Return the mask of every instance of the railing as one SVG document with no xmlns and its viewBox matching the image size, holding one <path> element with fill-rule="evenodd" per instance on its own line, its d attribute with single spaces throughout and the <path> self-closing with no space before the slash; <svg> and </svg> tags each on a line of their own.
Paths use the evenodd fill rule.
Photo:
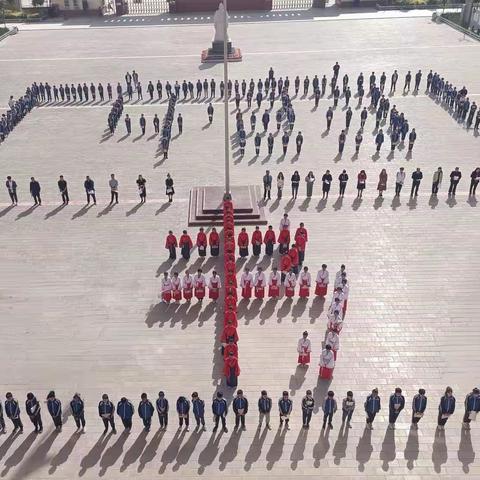
<svg viewBox="0 0 480 480">
<path fill-rule="evenodd" d="M 272 10 L 276 11 L 277 10 L 306 10 L 312 8 L 312 0 L 272 0 Z"/>
<path fill-rule="evenodd" d="M 128 0 L 128 8 L 129 14 L 158 14 L 168 12 L 169 8 L 167 0 Z"/>
</svg>

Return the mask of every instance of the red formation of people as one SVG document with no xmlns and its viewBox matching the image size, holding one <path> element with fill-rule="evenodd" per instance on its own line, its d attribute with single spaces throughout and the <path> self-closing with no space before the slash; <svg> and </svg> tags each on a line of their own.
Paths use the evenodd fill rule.
<svg viewBox="0 0 480 480">
<path fill-rule="evenodd" d="M 235 241 L 234 224 L 233 205 L 231 200 L 225 200 L 223 207 L 224 249 L 224 268 L 225 290 L 224 328 L 221 337 L 222 349 L 224 357 L 224 373 L 227 385 L 231 387 L 236 387 L 238 383 L 238 377 L 240 374 L 240 369 L 238 359 L 238 338 L 237 328 L 238 324 L 237 317 L 237 287 L 235 257 Z"/>
</svg>

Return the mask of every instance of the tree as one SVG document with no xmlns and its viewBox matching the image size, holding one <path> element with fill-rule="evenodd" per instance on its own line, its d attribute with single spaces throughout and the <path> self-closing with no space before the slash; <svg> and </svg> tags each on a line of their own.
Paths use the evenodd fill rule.
<svg viewBox="0 0 480 480">
<path fill-rule="evenodd" d="M 36 7 L 40 7 L 44 5 L 45 1 L 46 0 L 32 0 L 32 6 Z"/>
</svg>

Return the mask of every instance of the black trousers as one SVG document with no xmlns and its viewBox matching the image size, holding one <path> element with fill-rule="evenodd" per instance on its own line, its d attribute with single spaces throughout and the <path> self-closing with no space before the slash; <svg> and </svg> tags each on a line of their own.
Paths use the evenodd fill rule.
<svg viewBox="0 0 480 480">
<path fill-rule="evenodd" d="M 20 417 L 16 418 L 11 418 L 11 420 L 15 429 L 19 429 L 18 428 L 23 430 L 23 424 Z"/>
<path fill-rule="evenodd" d="M 41 199 L 39 194 L 35 195 L 32 195 L 35 204 L 41 204 Z"/>
<path fill-rule="evenodd" d="M 274 244 L 270 242 L 265 245 L 265 253 L 270 256 L 274 255 L 273 254 L 274 246 Z"/>
<path fill-rule="evenodd" d="M 54 423 L 55 427 L 61 427 L 62 425 L 62 419 L 60 415 L 57 416 L 53 417 L 52 418 L 52 419 Z"/>
<path fill-rule="evenodd" d="M 189 425 L 189 417 L 188 413 L 186 417 L 179 417 L 179 427 L 182 427 L 184 422 L 187 429 Z"/>
<path fill-rule="evenodd" d="M 348 411 L 346 410 L 342 410 L 342 422 L 345 422 L 346 419 L 348 423 L 349 421 L 350 423 L 353 414 L 353 410 Z"/>
<path fill-rule="evenodd" d="M 411 196 L 417 196 L 418 194 L 418 190 L 420 185 L 420 181 L 413 181 L 411 191 Z"/>
<path fill-rule="evenodd" d="M 68 203 L 69 202 L 69 198 L 68 191 L 64 191 L 63 193 L 62 191 L 61 197 L 62 195 L 62 200 L 64 203 Z"/>
<path fill-rule="evenodd" d="M 302 417 L 303 425 L 309 426 L 311 420 L 312 414 L 312 410 L 302 410 Z"/>
<path fill-rule="evenodd" d="M 195 414 L 195 418 L 197 426 L 200 426 L 200 423 L 203 426 L 205 426 L 205 420 L 203 415 L 199 415 Z"/>
<path fill-rule="evenodd" d="M 472 179 L 470 184 L 470 188 L 469 193 L 471 195 L 475 195 L 477 186 L 478 186 L 479 181 L 478 180 L 474 180 Z"/>
<path fill-rule="evenodd" d="M 122 417 L 122 422 L 124 427 L 127 429 L 131 429 L 132 427 L 132 419 L 123 419 Z"/>
<path fill-rule="evenodd" d="M 292 195 L 295 199 L 297 197 L 299 185 L 297 184 L 292 184 Z"/>
<path fill-rule="evenodd" d="M 442 414 L 443 413 L 439 412 L 438 417 L 438 422 L 437 422 L 439 426 L 444 426 L 446 423 L 448 419 L 448 417 L 446 418 L 442 418 Z"/>
<path fill-rule="evenodd" d="M 93 202 L 96 203 L 96 197 L 95 193 L 88 193 L 87 191 L 87 203 L 90 203 L 90 198 L 92 198 Z"/>
<path fill-rule="evenodd" d="M 114 429 L 115 431 L 115 425 L 113 416 L 109 418 L 102 418 L 103 423 L 106 431 L 107 429 L 108 431 L 108 426 L 110 425 L 113 431 Z"/>
<path fill-rule="evenodd" d="M 450 194 L 455 195 L 456 193 L 456 189 L 459 182 L 460 181 L 455 181 L 451 180 L 450 185 L 448 192 Z"/>
<path fill-rule="evenodd" d="M 333 412 L 329 413 L 324 413 L 323 422 L 323 426 L 325 426 L 328 419 L 328 423 L 331 424 L 333 419 Z"/>
<path fill-rule="evenodd" d="M 222 428 L 226 429 L 226 420 L 225 416 L 214 415 L 214 422 L 215 428 L 218 428 L 219 422 L 221 418 Z"/>
<path fill-rule="evenodd" d="M 437 194 L 439 189 L 439 182 L 437 181 L 438 182 L 433 182 L 432 185 L 432 194 Z"/>
<path fill-rule="evenodd" d="M 263 198 L 266 199 L 266 198 L 271 199 L 271 188 L 269 185 L 268 187 L 264 185 L 264 193 Z"/>
<path fill-rule="evenodd" d="M 340 195 L 344 195 L 346 187 L 346 182 L 340 182 L 340 186 L 339 193 Z"/>
<path fill-rule="evenodd" d="M 84 415 L 84 413 L 83 413 L 78 416 L 74 416 L 75 423 L 77 427 L 77 428 L 84 427 L 85 427 L 86 423 Z"/>
<path fill-rule="evenodd" d="M 18 193 L 14 192 L 9 191 L 9 195 L 11 199 L 12 203 L 18 203 L 18 199 L 17 194 Z"/>
<path fill-rule="evenodd" d="M 118 192 L 116 191 L 111 191 L 111 199 L 110 203 L 113 203 L 115 201 L 117 204 L 118 202 Z"/>
<path fill-rule="evenodd" d="M 412 412 L 412 421 L 411 419 L 412 424 L 416 424 L 420 421 L 421 417 L 415 417 L 415 413 L 417 412 Z"/>
<path fill-rule="evenodd" d="M 238 428 L 241 423 L 242 428 L 245 428 L 245 415 L 236 414 L 235 421 L 235 428 Z"/>
<path fill-rule="evenodd" d="M 389 423 L 394 424 L 396 421 L 398 417 L 400 412 L 392 411 L 390 411 L 389 414 Z"/>
<path fill-rule="evenodd" d="M 38 414 L 32 417 L 30 417 L 30 419 L 33 425 L 34 425 L 35 431 L 43 430 L 43 424 L 40 413 L 38 413 Z"/>
<path fill-rule="evenodd" d="M 375 418 L 376 414 L 376 411 L 375 413 L 369 412 L 367 412 L 367 418 L 366 423 L 368 424 L 372 424 Z"/>
<path fill-rule="evenodd" d="M 161 414 L 160 413 L 158 414 L 159 422 L 161 428 L 167 428 L 168 424 L 168 411 L 167 413 Z"/>
</svg>

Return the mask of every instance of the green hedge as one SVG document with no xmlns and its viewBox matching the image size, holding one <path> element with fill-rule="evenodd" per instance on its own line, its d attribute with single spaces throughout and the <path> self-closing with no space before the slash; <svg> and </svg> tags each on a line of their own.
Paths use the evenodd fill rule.
<svg viewBox="0 0 480 480">
<path fill-rule="evenodd" d="M 20 20 L 39 19 L 44 17 L 41 13 L 35 12 L 30 13 L 26 13 L 22 11 L 12 10 L 5 10 L 5 19 L 8 20 Z"/>
<path fill-rule="evenodd" d="M 6 33 L 7 31 L 8 33 L 8 28 L 2 27 L 0 27 L 0 36 Z"/>
</svg>

